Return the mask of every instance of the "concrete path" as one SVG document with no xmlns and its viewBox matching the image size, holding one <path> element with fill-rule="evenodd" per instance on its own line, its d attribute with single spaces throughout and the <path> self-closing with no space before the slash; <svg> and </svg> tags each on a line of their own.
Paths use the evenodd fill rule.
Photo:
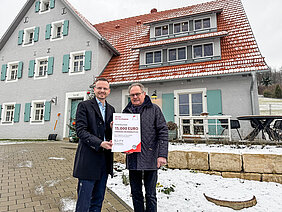
<svg viewBox="0 0 282 212">
<path fill-rule="evenodd" d="M 74 211 L 77 196 L 76 195 L 77 179 L 72 177 L 72 173 L 74 157 L 77 144 L 73 144 L 68 142 L 20 142 L 16 144 L 0 145 L 0 212 L 8 211 L 19 212 L 37 212 L 42 211 L 47 212 Z M 121 212 L 134 211 L 127 205 L 114 193 L 111 190 L 107 189 L 102 211 L 107 212 L 117 211 Z"/>
</svg>

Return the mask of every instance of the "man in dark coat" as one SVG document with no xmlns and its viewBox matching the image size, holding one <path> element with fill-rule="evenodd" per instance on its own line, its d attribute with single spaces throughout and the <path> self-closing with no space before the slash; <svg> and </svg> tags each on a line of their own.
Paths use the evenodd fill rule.
<svg viewBox="0 0 282 212">
<path fill-rule="evenodd" d="M 105 192 L 107 179 L 109 174 L 113 175 L 113 155 L 111 151 L 112 145 L 111 139 L 112 135 L 111 124 L 115 110 L 110 104 L 105 101 L 110 92 L 109 82 L 104 78 L 98 78 L 94 85 L 94 90 L 95 98 L 81 102 L 78 106 L 76 116 L 76 131 L 79 138 L 79 141 L 74 164 L 73 176 L 78 178 L 78 186 L 77 190 L 78 198 L 76 208 L 77 212 L 97 211 L 101 211 L 103 201 Z"/>
<path fill-rule="evenodd" d="M 130 181 L 132 198 L 135 212 L 157 212 L 156 184 L 157 182 L 157 169 L 161 166 L 167 164 L 168 146 L 168 130 L 164 116 L 159 107 L 151 102 L 150 98 L 146 95 L 143 84 L 135 83 L 129 87 L 129 95 L 131 100 L 123 111 L 125 113 L 133 113 L 140 114 L 141 120 L 141 152 L 131 154 L 127 153 L 127 167 L 129 170 L 129 177 Z M 144 206 L 144 199 L 142 189 L 142 177 L 144 180 L 146 204 L 146 210 Z"/>
</svg>

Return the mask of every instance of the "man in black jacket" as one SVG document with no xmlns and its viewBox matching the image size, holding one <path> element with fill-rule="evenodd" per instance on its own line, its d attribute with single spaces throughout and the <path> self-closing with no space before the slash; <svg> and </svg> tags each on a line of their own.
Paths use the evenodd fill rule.
<svg viewBox="0 0 282 212">
<path fill-rule="evenodd" d="M 161 166 L 167 164 L 168 146 L 168 130 L 165 119 L 161 110 L 158 106 L 152 103 L 149 97 L 144 90 L 144 86 L 139 83 L 134 83 L 129 88 L 129 95 L 131 100 L 123 111 L 125 113 L 133 113 L 140 114 L 141 120 L 141 152 L 129 154 L 127 154 L 127 167 L 129 170 L 129 176 L 134 209 L 135 212 L 157 212 L 156 184 L 157 182 L 157 169 Z M 146 211 L 144 205 L 144 199 L 142 189 L 142 178 L 144 179 L 146 206 Z"/>
<path fill-rule="evenodd" d="M 97 211 L 101 211 L 103 201 L 105 192 L 107 179 L 109 174 L 113 175 L 113 155 L 111 151 L 112 145 L 111 139 L 112 135 L 111 124 L 115 110 L 110 104 L 106 102 L 106 98 L 110 93 L 110 89 L 108 80 L 104 78 L 98 78 L 94 85 L 94 90 L 95 98 L 81 102 L 78 106 L 76 116 L 76 130 L 79 138 L 79 142 L 75 158 L 73 174 L 74 177 L 78 178 L 78 186 L 77 190 L 78 198 L 76 208 L 76 212 Z"/>
</svg>

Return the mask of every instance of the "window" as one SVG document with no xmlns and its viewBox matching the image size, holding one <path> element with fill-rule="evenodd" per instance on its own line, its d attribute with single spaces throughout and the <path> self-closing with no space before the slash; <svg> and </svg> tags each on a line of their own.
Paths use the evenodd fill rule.
<svg viewBox="0 0 282 212">
<path fill-rule="evenodd" d="M 169 49 L 168 52 L 168 61 L 183 60 L 185 60 L 187 58 L 186 55 L 186 47 L 179 47 L 181 48 Z"/>
<path fill-rule="evenodd" d="M 206 29 L 211 27 L 210 18 L 204 18 L 206 19 L 202 19 L 196 20 L 194 22 L 194 29 L 197 30 Z"/>
<path fill-rule="evenodd" d="M 159 36 L 168 35 L 168 25 L 163 25 L 165 26 L 155 27 L 155 36 Z"/>
<path fill-rule="evenodd" d="M 62 21 L 58 22 L 52 23 L 52 35 L 51 40 L 58 39 L 62 39 L 63 37 L 63 27 L 64 21 Z"/>
<path fill-rule="evenodd" d="M 210 44 L 197 45 L 193 46 L 193 57 L 195 58 L 208 57 L 213 56 L 213 43 L 208 43 Z"/>
<path fill-rule="evenodd" d="M 18 63 L 14 63 L 16 64 L 9 64 L 9 66 L 7 74 L 7 81 L 15 81 L 17 80 L 18 68 Z"/>
<path fill-rule="evenodd" d="M 83 52 L 75 52 L 70 55 L 71 59 L 71 62 L 70 73 L 76 74 L 79 73 L 84 73 L 84 61 L 85 53 Z"/>
<path fill-rule="evenodd" d="M 15 105 L 13 104 L 9 105 L 4 105 L 4 113 L 3 122 L 8 123 L 12 123 L 13 121 L 14 115 Z"/>
<path fill-rule="evenodd" d="M 188 30 L 188 22 L 181 22 L 183 23 L 178 23 L 174 24 L 174 33 L 187 32 Z"/>
<path fill-rule="evenodd" d="M 33 102 L 33 106 L 32 121 L 37 122 L 43 122 L 44 118 L 44 102 Z"/>
<path fill-rule="evenodd" d="M 33 27 L 34 28 L 25 29 L 24 32 L 24 45 L 30 45 L 34 43 L 34 34 L 35 28 Z"/>
<path fill-rule="evenodd" d="M 199 116 L 203 111 L 203 96 L 202 92 L 198 93 L 180 94 L 179 95 L 179 115 L 182 116 Z"/>
<path fill-rule="evenodd" d="M 147 52 L 146 55 L 146 64 L 161 63 L 162 59 L 161 61 L 161 51 L 157 51 L 153 52 Z"/>
<path fill-rule="evenodd" d="M 42 12 L 49 11 L 50 7 L 50 5 L 49 0 L 41 0 L 41 5 L 40 3 L 41 7 L 40 11 Z"/>
<path fill-rule="evenodd" d="M 48 63 L 48 58 L 40 58 L 36 60 L 36 67 L 35 74 L 35 78 L 40 78 L 47 77 Z"/>
</svg>

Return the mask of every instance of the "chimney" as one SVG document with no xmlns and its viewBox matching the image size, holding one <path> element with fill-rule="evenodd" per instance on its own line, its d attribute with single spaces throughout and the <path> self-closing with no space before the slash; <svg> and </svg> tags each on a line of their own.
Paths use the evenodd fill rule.
<svg viewBox="0 0 282 212">
<path fill-rule="evenodd" d="M 152 10 L 151 8 L 151 13 L 156 13 L 157 11 L 156 7 L 155 9 L 154 7 Z"/>
</svg>

